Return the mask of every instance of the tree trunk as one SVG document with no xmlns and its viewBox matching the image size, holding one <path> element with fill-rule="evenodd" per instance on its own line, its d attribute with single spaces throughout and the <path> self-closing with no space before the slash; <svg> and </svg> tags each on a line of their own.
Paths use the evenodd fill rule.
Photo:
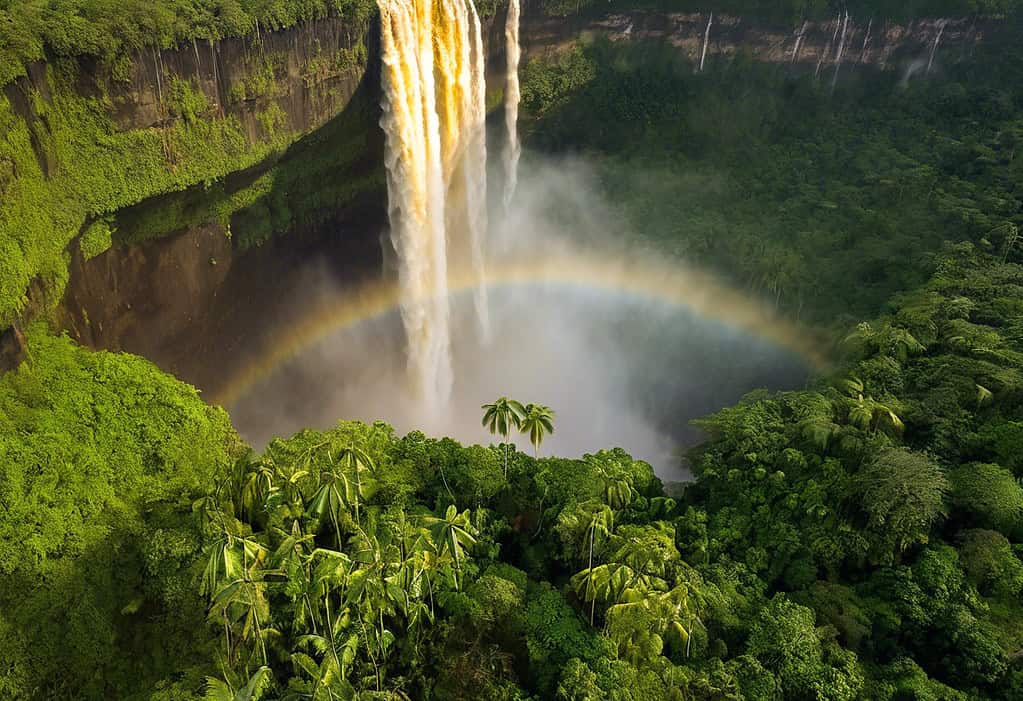
<svg viewBox="0 0 1023 701">
<path fill-rule="evenodd" d="M 591 585 L 593 576 L 592 571 L 593 550 L 594 542 L 594 525 L 596 524 L 591 523 L 590 532 L 590 537 L 589 558 L 588 569 Z M 594 624 L 595 606 L 595 592 L 591 602 L 591 611 L 590 620 L 591 628 Z"/>
</svg>

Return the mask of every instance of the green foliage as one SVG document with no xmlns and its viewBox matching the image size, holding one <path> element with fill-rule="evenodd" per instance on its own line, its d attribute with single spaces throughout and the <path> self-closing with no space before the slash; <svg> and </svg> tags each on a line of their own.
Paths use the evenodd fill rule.
<svg viewBox="0 0 1023 701">
<path fill-rule="evenodd" d="M 366 67 L 368 59 L 368 50 L 364 42 L 360 42 L 352 48 L 341 47 L 333 56 L 318 54 L 307 61 L 302 70 L 302 78 L 307 86 L 311 86 L 338 74 L 345 75 Z M 363 26 L 366 20 L 359 20 L 359 26 Z"/>
<path fill-rule="evenodd" d="M 147 201 L 143 206 L 119 211 L 116 216 L 119 240 L 138 243 L 174 232 L 186 227 L 215 222 L 230 230 L 238 247 L 244 249 L 260 245 L 274 236 L 285 234 L 299 224 L 311 226 L 327 220 L 346 207 L 359 206 L 366 197 L 383 190 L 383 169 L 381 164 L 364 167 L 368 154 L 375 153 L 379 143 L 370 126 L 375 107 L 366 93 L 358 92 L 344 111 L 321 128 L 295 143 L 278 158 L 273 156 L 248 172 L 248 177 L 218 179 Z M 286 137 L 279 128 L 281 113 L 272 106 L 258 116 L 265 124 L 278 130 L 269 137 L 276 141 Z"/>
<path fill-rule="evenodd" d="M 81 235 L 79 242 L 80 249 L 85 260 L 89 260 L 109 249 L 112 245 L 113 232 L 109 221 L 101 217 L 89 224 Z"/>
<path fill-rule="evenodd" d="M 827 81 L 794 77 L 786 67 L 722 57 L 703 73 L 696 72 L 672 45 L 651 42 L 606 42 L 598 40 L 530 61 L 523 70 L 523 107 L 533 120 L 526 128 L 534 148 L 563 153 L 585 152 L 594 163 L 598 190 L 625 216 L 628 226 L 642 241 L 701 266 L 713 268 L 794 315 L 838 326 L 840 331 L 877 314 L 893 295 L 921 286 L 933 271 L 934 255 L 945 241 L 970 241 L 1002 249 L 1008 236 L 1007 223 L 1019 226 L 1020 192 L 1014 187 L 1020 163 L 998 145 L 1020 129 L 1020 53 L 1001 48 L 978 49 L 977 60 L 947 67 L 945 79 L 898 86 L 898 75 L 855 72 L 832 94 Z M 925 334 L 900 324 L 920 344 Z"/>
<path fill-rule="evenodd" d="M 147 361 L 132 356 L 90 352 L 73 345 L 67 338 L 50 336 L 40 327 L 29 331 L 29 360 L 0 379 L 0 583 L 0 649 L 4 661 L 4 691 L 7 698 L 96 698 L 125 695 L 165 675 L 204 662 L 205 638 L 195 626 L 202 620 L 202 610 L 191 582 L 200 540 L 191 523 L 191 500 L 207 491 L 232 462 L 240 444 L 223 411 L 204 404 L 194 389 L 163 374 Z"/>
<path fill-rule="evenodd" d="M 32 680 L 56 658 L 34 653 L 44 635 L 26 638 L 22 621 L 40 619 L 40 608 L 82 602 L 70 619 L 72 640 L 137 630 L 127 619 L 145 613 L 171 637 L 149 636 L 161 647 L 137 682 L 125 683 L 114 665 L 104 692 L 150 684 L 157 696 L 246 693 L 260 667 L 270 694 L 391 694 L 401 690 L 419 697 L 671 699 L 812 698 L 994 698 L 1015 683 L 1008 656 L 1023 643 L 1018 596 L 1023 579 L 1013 535 L 970 528 L 1003 514 L 1017 483 L 1006 469 L 970 460 L 1004 448 L 982 442 L 980 427 L 1008 426 L 1019 415 L 1011 355 L 977 358 L 973 348 L 953 341 L 964 308 L 974 321 L 991 320 L 1005 291 L 1023 282 L 1023 268 L 960 247 L 946 251 L 933 281 L 906 300 L 929 299 L 856 331 L 859 338 L 903 339 L 930 324 L 933 336 L 907 353 L 888 341 L 853 344 L 832 378 L 799 392 L 757 393 L 701 422 L 710 438 L 692 457 L 697 479 L 676 500 L 666 498 L 650 466 L 617 449 L 571 459 L 534 459 L 510 448 L 505 452 L 412 433 L 399 439 L 388 425 L 342 422 L 328 431 L 304 431 L 234 463 L 223 460 L 181 500 L 157 491 L 159 509 L 132 520 L 89 519 L 91 556 L 100 565 L 39 589 L 41 599 L 18 618 L 0 606 L 0 644 L 12 651 L 5 680 L 14 699 L 33 694 Z M 35 396 L 21 374 L 69 352 L 90 359 L 112 357 L 74 349 L 68 341 L 39 336 L 27 366 L 10 377 L 22 396 Z M 868 400 L 907 417 L 902 432 L 856 419 L 851 409 Z M 54 370 L 72 388 L 100 380 L 114 398 L 123 390 L 119 378 L 105 378 L 100 362 L 77 374 Z M 1018 343 L 1003 320 L 988 345 L 1008 355 Z M 123 590 L 106 576 L 111 562 L 135 574 Z M 109 646 L 75 653 L 84 665 L 104 664 Z M 201 611 L 198 592 L 207 600 L 205 634 L 190 647 Z M 188 451 L 202 450 L 211 439 L 186 433 Z M 896 367 L 902 382 L 886 382 L 877 367 Z M 977 403 L 975 385 L 993 388 L 988 402 Z M 163 435 L 179 436 L 179 424 L 158 424 Z M 75 419 L 109 415 L 81 409 L 76 400 Z M 11 535 L 10 542 L 35 544 L 37 536 Z M 173 463 L 203 464 L 189 451 Z M 40 415 L 28 413 L 25 425 L 42 425 Z M 147 423 L 161 416 L 142 404 Z M 194 521 L 182 516 L 194 496 Z M 47 449 L 57 428 L 41 433 Z M 72 665 L 63 679 L 82 678 Z M 944 521 L 946 492 L 953 509 Z M 156 372 L 146 382 L 169 382 Z M 75 394 L 56 384 L 62 399 Z M 955 549 L 942 539 L 955 532 Z"/>
<path fill-rule="evenodd" d="M 891 552 L 893 544 L 900 551 L 916 543 L 926 543 L 931 527 L 942 515 L 944 496 L 948 489 L 948 482 L 942 470 L 925 456 L 897 448 L 887 448 L 876 453 L 857 475 L 855 480 L 864 510 L 868 515 L 868 527 L 877 539 L 887 544 L 886 551 Z"/>
<path fill-rule="evenodd" d="M 748 653 L 778 675 L 785 698 L 844 699 L 857 699 L 863 684 L 862 674 L 857 668 L 855 655 L 827 641 L 815 627 L 812 610 L 792 603 L 780 595 L 774 598 L 751 625 L 749 640 L 747 646 Z"/>
<path fill-rule="evenodd" d="M 532 59 L 523 66 L 521 104 L 537 118 L 550 113 L 570 98 L 572 94 L 596 78 L 596 66 L 594 61 L 586 55 L 581 47 L 575 47 L 557 57 L 557 62 L 548 62 L 538 59 Z"/>
<path fill-rule="evenodd" d="M 544 583 L 537 589 L 530 592 L 525 621 L 529 659 L 538 676 L 540 689 L 549 689 L 555 682 L 552 672 L 559 669 L 573 659 L 591 660 L 602 654 L 600 645 L 595 634 L 587 629 L 584 623 L 559 593 Z"/>
<path fill-rule="evenodd" d="M 753 289 L 836 327 L 836 367 L 798 392 L 757 392 L 699 422 L 707 440 L 689 455 L 695 479 L 667 497 L 649 465 L 616 448 L 574 458 L 531 458 L 509 443 L 515 428 L 528 434 L 535 452 L 554 424 L 549 408 L 500 400 L 486 407 L 483 422 L 505 445 L 484 448 L 353 421 L 272 441 L 261 454 L 243 454 L 223 412 L 137 358 L 85 351 L 33 328 L 27 362 L 0 381 L 0 694 L 7 698 L 328 698 L 709 700 L 1015 698 L 1023 687 L 1017 651 L 1023 648 L 1020 456 L 1023 416 L 1023 268 L 1018 263 L 1018 159 L 1012 159 L 1020 102 L 1012 51 L 989 76 L 967 65 L 952 69 L 949 82 L 894 90 L 886 78 L 829 97 L 811 84 L 739 62 L 697 77 L 672 48 L 597 43 L 525 67 L 523 94 L 539 147 L 596 150 L 601 185 L 660 249 L 682 251 L 701 264 L 728 266 Z M 354 184 L 346 176 L 373 143 L 363 103 L 276 159 L 226 182 L 220 177 L 271 153 L 244 143 L 237 123 L 210 119 L 209 106 L 188 80 L 166 88 L 174 122 L 159 131 L 118 132 L 102 99 L 77 97 L 59 69 L 51 69 L 52 99 L 28 96 L 39 119 L 27 125 L 8 102 L 0 103 L 0 223 L 0 314 L 19 308 L 27 281 L 38 274 L 55 290 L 66 275 L 65 246 L 77 235 L 84 256 L 201 221 L 235 225 L 250 246 L 301 221 L 315 221 L 380 183 L 379 168 Z M 98 33 L 88 51 L 116 64 L 121 48 L 187 39 L 207 6 L 193 3 L 167 34 L 163 7 Z M 68 10 L 51 28 L 0 41 L 0 51 L 78 53 L 98 5 L 38 4 L 36 18 Z M 219 3 L 205 27 L 274 27 L 327 10 L 317 3 Z M 231 89 L 234 100 L 276 94 L 282 59 L 263 53 L 251 81 Z M 318 56 L 299 69 L 308 85 L 365 54 Z M 256 116 L 274 144 L 287 144 L 280 113 L 271 106 Z M 812 16 L 835 9 L 826 3 L 775 4 L 780 15 Z M 335 10 L 365 23 L 372 11 L 360 0 L 344 1 Z M 165 192 L 153 207 L 123 212 L 124 205 Z M 547 11 L 580 12 L 584 4 L 549 4 Z M 765 4 L 736 3 L 734 10 L 769 12 Z"/>
<path fill-rule="evenodd" d="M 1001 17 L 1018 10 L 1020 6 L 1016 0 L 856 0 L 841 3 L 837 0 L 684 0 L 624 0 L 615 6 L 619 11 L 628 9 L 667 12 L 696 12 L 738 15 L 746 19 L 757 19 L 781 22 L 797 23 L 805 19 L 832 19 L 846 9 L 855 17 L 878 16 L 902 21 L 928 17 L 979 15 Z M 563 17 L 577 14 L 598 15 L 606 13 L 606 6 L 593 0 L 543 0 L 541 7 L 545 15 Z"/>
<path fill-rule="evenodd" d="M 968 464 L 957 468 L 952 474 L 952 505 L 962 512 L 969 521 L 981 526 L 994 529 L 1008 535 L 1019 535 L 1023 526 L 1023 489 L 1009 471 L 995 464 Z"/>
<path fill-rule="evenodd" d="M 136 2 L 110 2 L 106 0 L 58 0 L 48 3 L 31 0 L 13 0 L 0 6 L 0 86 L 25 73 L 26 63 L 46 58 L 88 56 L 97 58 L 111 66 L 116 74 L 118 66 L 144 47 L 170 48 L 195 39 L 217 40 L 227 37 L 249 36 L 261 31 L 275 31 L 335 13 L 344 19 L 364 24 L 376 6 L 366 0 L 171 0 L 155 5 Z"/>
<path fill-rule="evenodd" d="M 1023 564 L 1015 553 L 1011 544 L 1001 533 L 979 529 L 972 529 L 963 532 L 958 538 L 958 548 L 965 572 L 970 581 L 983 594 L 1011 597 L 1017 596 L 1023 589 Z"/>
<path fill-rule="evenodd" d="M 167 91 L 169 107 L 177 117 L 169 127 L 121 131 L 113 124 L 109 105 L 97 98 L 83 98 L 73 90 L 74 72 L 50 68 L 51 100 L 35 100 L 40 119 L 27 124 L 6 97 L 0 96 L 0 166 L 9 161 L 18 176 L 6 182 L 0 170 L 0 312 L 0 325 L 6 325 L 23 306 L 30 279 L 39 278 L 49 295 L 40 305 L 56 304 L 67 278 L 66 245 L 90 222 L 82 237 L 82 251 L 88 257 L 105 250 L 107 236 L 128 242 L 139 242 L 212 221 L 239 231 L 237 246 L 249 248 L 293 227 L 297 221 L 313 225 L 368 193 L 382 189 L 382 167 L 359 170 L 355 168 L 375 146 L 369 127 L 372 107 L 360 92 L 345 112 L 282 156 L 274 155 L 296 140 L 280 107 L 273 103 L 256 115 L 264 133 L 257 143 L 249 143 L 236 119 L 208 116 L 204 95 L 188 80 L 176 80 Z M 226 174 L 248 170 L 245 177 L 225 178 Z M 145 199 L 144 207 L 126 208 Z"/>
<path fill-rule="evenodd" d="M 246 61 L 248 70 L 242 81 L 232 84 L 229 90 L 229 99 L 233 102 L 239 102 L 255 100 L 262 97 L 273 97 L 279 93 L 278 80 L 285 77 L 287 69 L 288 55 L 282 52 L 261 52 L 256 56 L 247 56 Z"/>
<path fill-rule="evenodd" d="M 534 453 L 538 454 L 539 448 L 545 436 L 554 432 L 554 411 L 545 405 L 533 404 L 527 404 L 524 408 L 520 429 L 523 433 L 528 435 L 530 442 L 534 448 Z"/>
<path fill-rule="evenodd" d="M 62 291 L 66 273 L 65 247 L 89 219 L 103 218 L 121 208 L 157 194 L 179 190 L 199 182 L 212 181 L 232 171 L 251 166 L 286 144 L 291 135 L 282 134 L 259 144 L 248 144 L 238 123 L 232 119 L 201 119 L 204 103 L 186 80 L 175 83 L 173 103 L 181 118 L 165 129 L 117 130 L 102 100 L 82 97 L 72 90 L 73 74 L 49 68 L 50 99 L 32 95 L 38 119 L 27 122 L 19 116 L 6 96 L 0 97 L 0 160 L 10 160 L 19 175 L 6 184 L 0 205 L 0 324 L 7 325 L 24 304 L 29 281 L 38 275 L 57 298 Z M 102 241 L 102 230 L 87 231 L 88 252 L 95 252 Z"/>
</svg>

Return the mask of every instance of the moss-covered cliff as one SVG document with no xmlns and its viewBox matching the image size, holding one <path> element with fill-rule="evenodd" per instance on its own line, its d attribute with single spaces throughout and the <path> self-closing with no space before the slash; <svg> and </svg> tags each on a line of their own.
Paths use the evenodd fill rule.
<svg viewBox="0 0 1023 701">
<path fill-rule="evenodd" d="M 275 158 L 300 137 L 316 130 L 348 108 L 367 70 L 370 19 L 353 23 L 334 16 L 254 39 L 232 39 L 166 51 L 139 52 L 126 81 L 115 79 L 111 71 L 86 58 L 31 65 L 28 75 L 6 85 L 0 98 L 0 291 L 0 327 L 7 327 L 29 304 L 34 313 L 52 307 L 65 286 L 69 257 L 68 244 L 82 232 L 82 251 L 87 257 L 96 255 L 118 237 L 116 212 L 151 197 L 200 188 L 224 195 L 209 200 L 208 211 L 193 217 L 171 203 L 130 230 L 135 240 L 179 229 L 198 219 L 229 222 L 231 214 L 273 195 L 280 198 Z M 356 158 L 365 147 L 365 129 L 351 129 L 348 157 Z M 240 183 L 225 183 L 225 177 L 260 166 Z M 274 223 L 261 223 L 260 238 Z"/>
<path fill-rule="evenodd" d="M 73 256 L 88 261 L 116 243 L 131 244 L 208 224 L 232 238 L 231 248 L 249 248 L 298 225 L 314 226 L 367 197 L 382 198 L 381 135 L 377 125 L 377 91 L 371 67 L 376 53 L 371 4 L 350 1 L 328 11 L 315 11 L 291 28 L 284 20 L 250 26 L 240 37 L 214 40 L 192 32 L 142 43 L 128 52 L 123 41 L 115 54 L 49 50 L 50 61 L 22 65 L 24 75 L 6 84 L 0 94 L 0 331 L 0 367 L 5 346 L 19 346 L 12 323 L 50 312 L 62 296 Z M 616 6 L 616 14 L 584 3 L 566 14 L 549 2 L 526 5 L 521 36 L 527 58 L 561 49 L 580 36 L 599 34 L 614 40 L 653 39 L 664 41 L 692 61 L 702 51 L 709 15 Z M 716 15 L 709 38 L 709 60 L 739 56 L 757 61 L 802 63 L 803 70 L 837 72 L 835 20 L 793 25 L 754 14 L 755 19 Z M 962 56 L 994 26 L 970 19 L 942 24 L 932 20 L 901 25 L 863 16 L 851 18 L 844 62 L 887 68 L 926 52 L 940 30 L 947 55 Z M 481 8 L 488 25 L 491 104 L 498 104 L 502 85 L 503 2 L 491 2 Z M 177 43 L 175 49 L 150 48 L 150 44 Z"/>
</svg>

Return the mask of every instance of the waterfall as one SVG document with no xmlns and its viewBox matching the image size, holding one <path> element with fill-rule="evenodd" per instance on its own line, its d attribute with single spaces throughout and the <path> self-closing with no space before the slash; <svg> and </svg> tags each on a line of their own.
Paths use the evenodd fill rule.
<svg viewBox="0 0 1023 701">
<path fill-rule="evenodd" d="M 938 31 L 931 49 L 926 69 L 925 75 L 929 75 L 931 71 L 934 59 L 941 39 L 946 26 L 946 21 L 942 20 L 938 26 Z"/>
<path fill-rule="evenodd" d="M 486 101 L 485 58 L 480 19 L 472 0 L 466 0 L 470 13 L 470 99 L 469 122 L 470 130 L 465 172 L 468 210 L 468 224 L 471 261 L 478 283 L 474 297 L 475 307 L 481 335 L 485 342 L 490 338 L 489 309 L 485 271 L 485 258 L 484 245 L 488 223 L 487 215 L 486 166 L 487 161 L 486 138 Z"/>
<path fill-rule="evenodd" d="M 830 53 L 832 48 L 837 40 L 841 24 L 841 15 L 836 20 L 834 33 L 832 39 L 825 46 L 819 58 L 815 72 L 815 79 L 818 79 L 825 61 Z"/>
<path fill-rule="evenodd" d="M 791 61 L 793 64 L 797 61 L 799 52 L 804 39 L 808 23 L 807 21 L 804 21 L 796 39 L 792 54 Z"/>
<path fill-rule="evenodd" d="M 867 53 L 868 47 L 870 42 L 872 29 L 873 18 L 871 17 L 868 23 L 863 42 L 861 53 L 860 61 L 864 63 Z"/>
<path fill-rule="evenodd" d="M 452 382 L 448 289 L 448 241 L 461 253 L 468 246 L 473 265 L 482 267 L 485 217 L 485 137 L 482 124 L 485 110 L 482 44 L 478 19 L 470 0 L 380 0 L 383 93 L 381 125 L 385 133 L 385 159 L 391 239 L 397 253 L 402 322 L 406 331 L 409 380 L 414 397 L 441 408 L 450 397 Z"/>
<path fill-rule="evenodd" d="M 505 108 L 506 140 L 504 155 L 505 180 L 504 205 L 507 211 L 517 185 L 517 168 L 521 150 L 517 130 L 517 121 L 520 96 L 518 72 L 520 56 L 519 33 L 519 17 L 520 13 L 519 0 L 510 0 L 507 14 L 505 30 L 507 64 L 506 73 Z"/>
<path fill-rule="evenodd" d="M 833 93 L 837 83 L 838 77 L 844 52 L 848 27 L 849 21 L 849 14 L 846 10 L 842 26 L 841 34 L 836 56 L 836 64 L 831 87 Z"/>
<path fill-rule="evenodd" d="M 713 11 L 709 17 L 708 22 L 706 27 L 699 69 L 700 73 L 704 70 L 704 66 L 708 48 L 709 38 L 713 20 Z"/>
</svg>

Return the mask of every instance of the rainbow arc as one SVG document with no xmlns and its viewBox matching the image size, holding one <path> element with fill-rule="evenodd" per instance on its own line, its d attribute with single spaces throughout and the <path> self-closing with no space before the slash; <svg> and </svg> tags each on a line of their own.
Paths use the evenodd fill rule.
<svg viewBox="0 0 1023 701">
<path fill-rule="evenodd" d="M 701 318 L 715 321 L 749 336 L 766 341 L 802 358 L 818 370 L 828 366 L 828 357 L 818 336 L 809 329 L 781 316 L 769 305 L 724 283 L 713 275 L 677 265 L 668 266 L 657 261 L 583 256 L 554 256 L 540 260 L 516 260 L 488 265 L 485 282 L 470 272 L 457 272 L 448 278 L 448 295 L 472 294 L 483 283 L 492 291 L 501 288 L 531 286 L 549 286 L 601 291 L 646 300 L 686 310 Z M 378 281 L 347 292 L 336 302 L 315 308 L 284 331 L 280 341 L 244 365 L 212 398 L 216 403 L 230 407 L 253 387 L 271 376 L 281 367 L 326 338 L 400 310 L 402 299 L 398 286 L 394 282 Z"/>
</svg>

